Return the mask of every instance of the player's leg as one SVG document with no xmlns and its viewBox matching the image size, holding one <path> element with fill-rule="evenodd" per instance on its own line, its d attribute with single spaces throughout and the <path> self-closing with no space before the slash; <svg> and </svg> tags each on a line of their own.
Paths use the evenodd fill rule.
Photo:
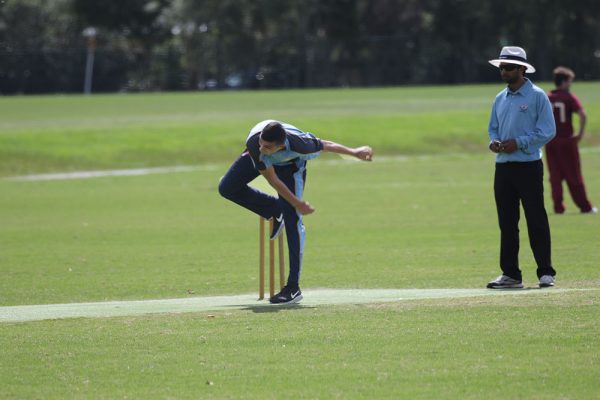
<svg viewBox="0 0 600 400">
<path fill-rule="evenodd" d="M 546 145 L 546 159 L 548 167 L 552 198 L 554 211 L 558 214 L 564 213 L 565 209 L 563 201 L 563 191 L 562 182 L 564 178 L 560 163 L 560 145 L 561 147 L 560 139 L 555 139 Z"/>
<path fill-rule="evenodd" d="M 500 266 L 504 275 L 520 282 L 522 278 L 518 260 L 519 248 L 519 230 L 518 225 L 520 217 L 519 199 L 517 191 L 514 183 L 515 177 L 519 173 L 515 169 L 517 163 L 497 163 L 495 172 L 494 183 L 494 193 L 496 204 L 501 237 L 500 240 Z"/>
<path fill-rule="evenodd" d="M 224 197 L 267 219 L 275 216 L 279 216 L 281 212 L 279 208 L 279 204 L 276 197 L 268 195 L 249 186 L 248 183 L 255 179 L 260 173 L 255 169 L 249 154 L 245 152 L 233 163 L 225 175 L 221 179 L 219 186 L 219 193 Z"/>
<path fill-rule="evenodd" d="M 278 200 L 282 211 L 285 224 L 289 259 L 289 270 L 287 283 L 282 291 L 271 298 L 271 303 L 294 303 L 300 300 L 302 296 L 299 286 L 300 277 L 302 268 L 302 262 L 305 239 L 305 232 L 302 217 L 291 204 L 281 197 Z M 278 176 L 297 197 L 302 198 L 303 190 L 306 176 L 305 171 L 305 164 L 303 161 L 300 166 L 275 167 Z"/>
<path fill-rule="evenodd" d="M 287 285 L 294 287 L 298 287 L 301 273 L 303 252 L 305 239 L 305 231 L 301 215 L 286 201 L 280 198 L 281 206 L 283 212 L 285 224 L 289 258 L 289 272 L 287 281 Z"/>
<path fill-rule="evenodd" d="M 551 259 L 551 240 L 549 223 L 544 203 L 543 186 L 543 163 L 541 161 L 523 163 L 518 181 L 518 189 L 522 202 L 527 224 L 530 245 L 537 265 L 537 274 L 539 279 L 545 275 L 549 275 L 553 277 L 556 273 L 552 266 Z"/>
<path fill-rule="evenodd" d="M 590 201 L 588 200 L 582 174 L 580 158 L 577 142 L 573 140 L 570 140 L 568 146 L 565 147 L 564 160 L 565 164 L 568 165 L 565 176 L 571 197 L 580 210 L 585 213 L 591 211 L 593 207 Z"/>
</svg>

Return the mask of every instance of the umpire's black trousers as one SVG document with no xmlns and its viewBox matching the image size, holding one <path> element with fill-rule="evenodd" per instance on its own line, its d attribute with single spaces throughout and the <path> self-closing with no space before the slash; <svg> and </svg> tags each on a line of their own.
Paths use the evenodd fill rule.
<svg viewBox="0 0 600 400">
<path fill-rule="evenodd" d="M 522 280 L 522 276 L 518 261 L 519 245 L 519 235 L 520 203 L 522 203 L 526 218 L 530 245 L 537 265 L 537 272 L 538 278 L 544 275 L 556 275 L 551 263 L 551 241 L 549 223 L 544 204 L 543 187 L 543 164 L 541 160 L 529 162 L 516 162 L 496 163 L 494 183 L 494 191 L 501 237 L 500 252 L 500 266 L 504 274 L 514 279 Z"/>
</svg>

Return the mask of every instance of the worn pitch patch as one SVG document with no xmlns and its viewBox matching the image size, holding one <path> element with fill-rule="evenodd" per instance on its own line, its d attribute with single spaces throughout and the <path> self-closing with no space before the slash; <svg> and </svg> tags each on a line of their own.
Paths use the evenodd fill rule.
<svg viewBox="0 0 600 400">
<path fill-rule="evenodd" d="M 83 303 L 33 305 L 0 307 L 0 322 L 18 322 L 70 318 L 81 318 L 131 316 L 148 314 L 217 311 L 249 309 L 256 310 L 271 307 L 283 307 L 279 305 L 270 305 L 267 300 L 259 301 L 253 293 L 244 295 L 200 297 L 156 300 L 126 301 L 118 301 Z M 485 296 L 536 294 L 554 294 L 586 289 L 547 289 L 543 290 L 533 289 L 508 290 L 468 289 L 308 289 L 303 292 L 304 299 L 296 306 L 306 306 L 311 307 L 323 305 L 381 303 L 420 299 L 453 298 Z"/>
</svg>

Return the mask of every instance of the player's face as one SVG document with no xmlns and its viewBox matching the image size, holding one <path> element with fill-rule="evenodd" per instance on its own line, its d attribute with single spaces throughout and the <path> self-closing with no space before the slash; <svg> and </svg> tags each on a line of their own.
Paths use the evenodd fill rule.
<svg viewBox="0 0 600 400">
<path fill-rule="evenodd" d="M 282 148 L 283 145 L 272 142 L 265 141 L 260 138 L 259 139 L 259 150 L 261 154 L 266 155 L 270 155 L 278 151 Z"/>
<path fill-rule="evenodd" d="M 502 79 L 508 84 L 511 84 L 516 82 L 520 79 L 522 72 L 521 73 L 522 66 L 515 64 L 504 63 L 499 66 Z"/>
</svg>

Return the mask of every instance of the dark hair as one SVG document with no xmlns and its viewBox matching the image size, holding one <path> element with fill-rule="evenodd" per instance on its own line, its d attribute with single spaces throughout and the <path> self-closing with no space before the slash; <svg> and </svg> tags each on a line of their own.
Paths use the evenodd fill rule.
<svg viewBox="0 0 600 400">
<path fill-rule="evenodd" d="M 557 67 L 553 71 L 554 82 L 556 86 L 560 86 L 564 81 L 575 78 L 575 73 L 569 68 L 561 66 Z"/>
<path fill-rule="evenodd" d="M 285 129 L 283 127 L 279 122 L 274 121 L 267 124 L 263 129 L 259 137 L 264 141 L 270 142 L 274 142 L 280 144 L 284 143 L 286 135 Z"/>
<path fill-rule="evenodd" d="M 560 74 L 558 74 L 554 76 L 554 84 L 557 86 L 561 86 L 563 82 L 568 80 L 569 78 L 569 76 Z"/>
</svg>

